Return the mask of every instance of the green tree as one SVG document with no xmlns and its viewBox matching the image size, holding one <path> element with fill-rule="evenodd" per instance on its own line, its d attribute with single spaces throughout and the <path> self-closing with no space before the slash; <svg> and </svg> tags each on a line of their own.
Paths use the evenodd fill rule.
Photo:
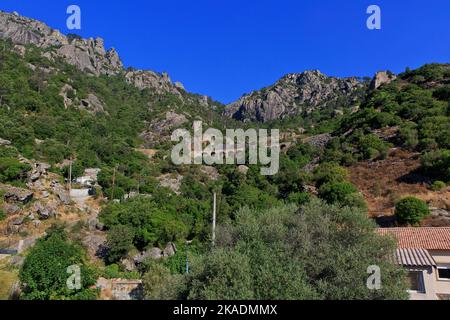
<svg viewBox="0 0 450 320">
<path fill-rule="evenodd" d="M 399 222 L 403 224 L 408 224 L 413 225 L 417 224 L 429 215 L 430 211 L 427 204 L 423 201 L 419 199 L 412 197 L 408 197 L 399 201 L 396 205 L 395 210 L 395 214 Z"/>
<path fill-rule="evenodd" d="M 149 261 L 146 261 L 146 271 L 143 277 L 144 294 L 146 299 L 151 300 L 178 300 L 182 298 L 185 293 L 185 284 L 183 275 L 172 275 L 168 269 L 161 264 L 153 260 Z"/>
<path fill-rule="evenodd" d="M 316 182 L 316 186 L 320 187 L 324 184 L 331 182 L 343 182 L 347 181 L 348 177 L 348 173 L 346 169 L 342 167 L 335 163 L 326 162 L 322 164 L 314 170 L 314 174 L 313 178 Z"/>
<path fill-rule="evenodd" d="M 128 252 L 134 248 L 133 243 L 134 236 L 134 232 L 132 228 L 125 225 L 119 225 L 111 227 L 107 234 L 108 257 L 108 261 L 112 263 L 116 262 L 126 256 Z"/>
<path fill-rule="evenodd" d="M 165 198 L 164 201 L 158 202 L 157 197 L 151 199 L 143 196 L 131 199 L 122 203 L 112 203 L 102 210 L 100 217 L 108 229 L 121 225 L 130 227 L 133 231 L 134 235 L 133 244 L 139 249 L 143 249 L 149 245 L 159 245 L 164 246 L 169 242 L 173 242 L 187 237 L 192 221 L 192 217 L 184 212 L 180 213 L 178 208 L 183 208 L 185 202 L 178 199 L 174 199 L 175 204 L 171 202 L 170 198 Z"/>
<path fill-rule="evenodd" d="M 22 298 L 28 300 L 56 300 L 67 299 L 78 300 L 95 299 L 97 294 L 95 290 L 89 289 L 95 282 L 94 274 L 85 262 L 84 254 L 81 248 L 67 240 L 66 234 L 62 231 L 58 229 L 48 230 L 48 235 L 37 242 L 36 246 L 32 248 L 26 258 L 23 266 L 20 271 L 20 278 L 22 290 Z M 77 290 L 72 290 L 67 286 L 67 281 L 71 274 L 68 273 L 68 267 L 74 265 L 79 266 L 81 271 L 81 289 Z"/>
<path fill-rule="evenodd" d="M 190 285 L 189 299 L 200 300 L 214 300 L 255 299 L 252 284 L 252 269 L 250 261 L 248 257 L 236 251 L 225 250 L 218 250 L 209 254 L 202 260 L 200 268 L 196 270 Z"/>
<path fill-rule="evenodd" d="M 292 205 L 286 205 L 264 210 L 244 209 L 238 212 L 235 223 L 220 226 L 217 248 L 192 263 L 192 272 L 188 278 L 188 286 L 189 298 L 196 299 L 332 299 L 408 299 L 405 271 L 393 261 L 392 256 L 395 244 L 391 239 L 380 236 L 375 232 L 375 225 L 362 209 L 327 205 L 313 198 L 308 204 L 299 208 Z M 367 268 L 377 264 L 383 271 L 383 285 L 381 290 L 368 290 L 367 285 Z"/>
</svg>

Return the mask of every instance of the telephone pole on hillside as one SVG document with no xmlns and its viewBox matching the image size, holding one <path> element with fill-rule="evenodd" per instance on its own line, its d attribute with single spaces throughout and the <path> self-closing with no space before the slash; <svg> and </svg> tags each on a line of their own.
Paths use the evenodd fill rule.
<svg viewBox="0 0 450 320">
<path fill-rule="evenodd" d="M 112 184 L 111 197 L 111 201 L 114 201 L 114 196 L 115 186 L 116 174 L 116 170 L 117 166 L 115 166 L 113 170 Z"/>
<path fill-rule="evenodd" d="M 216 214 L 217 196 L 216 192 L 214 192 L 213 207 L 213 213 L 212 230 L 212 245 L 215 246 L 216 234 Z"/>
<path fill-rule="evenodd" d="M 68 180 L 69 184 L 68 190 L 69 188 L 69 196 L 70 196 L 72 188 L 72 170 L 73 160 L 73 156 L 70 157 L 69 166 L 69 176 Z"/>
</svg>

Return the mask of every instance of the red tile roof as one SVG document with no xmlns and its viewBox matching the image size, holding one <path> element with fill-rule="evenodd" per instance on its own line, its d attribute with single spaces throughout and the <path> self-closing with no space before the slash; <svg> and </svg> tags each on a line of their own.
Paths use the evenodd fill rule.
<svg viewBox="0 0 450 320">
<path fill-rule="evenodd" d="M 397 240 L 399 249 L 416 249 L 439 250 L 450 250 L 450 227 L 419 227 L 417 228 L 384 228 L 378 229 L 378 233 L 382 235 L 392 235 Z"/>
</svg>

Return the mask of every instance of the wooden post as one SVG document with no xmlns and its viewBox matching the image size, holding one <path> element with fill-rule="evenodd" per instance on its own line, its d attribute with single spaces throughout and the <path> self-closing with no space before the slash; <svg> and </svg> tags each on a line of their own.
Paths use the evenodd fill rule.
<svg viewBox="0 0 450 320">
<path fill-rule="evenodd" d="M 212 232 L 212 243 L 213 247 L 215 245 L 216 235 L 216 209 L 217 199 L 217 195 L 214 191 L 213 209 L 213 215 Z"/>
</svg>

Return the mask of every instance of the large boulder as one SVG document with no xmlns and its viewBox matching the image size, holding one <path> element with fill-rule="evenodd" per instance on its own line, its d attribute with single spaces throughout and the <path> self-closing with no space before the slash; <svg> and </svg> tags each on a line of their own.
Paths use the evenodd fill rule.
<svg viewBox="0 0 450 320">
<path fill-rule="evenodd" d="M 81 241 L 83 245 L 87 248 L 89 255 L 93 258 L 99 258 L 103 259 L 107 257 L 107 253 L 108 251 L 106 234 L 99 232 L 89 232 L 84 235 Z"/>
<path fill-rule="evenodd" d="M 434 208 L 430 208 L 431 215 L 435 217 L 450 217 L 450 212 L 444 209 Z"/>
<path fill-rule="evenodd" d="M 0 186 L 0 190 L 4 190 L 5 191 L 4 196 L 4 200 L 9 203 L 21 203 L 25 204 L 31 201 L 33 197 L 34 193 L 32 191 L 25 189 L 16 187 L 6 186 Z"/>
<path fill-rule="evenodd" d="M 61 188 L 56 188 L 55 192 L 58 198 L 64 205 L 68 205 L 72 202 L 69 194 L 68 193 L 68 192 Z"/>
<path fill-rule="evenodd" d="M 34 212 L 35 211 L 36 212 L 41 220 L 44 220 L 55 217 L 57 215 L 56 210 L 57 209 L 53 207 L 48 205 L 45 205 L 39 202 L 38 202 L 33 205 Z"/>
<path fill-rule="evenodd" d="M 385 84 L 388 84 L 395 80 L 397 77 L 392 72 L 386 71 L 380 71 L 382 72 L 377 72 L 370 85 L 370 89 L 374 90 Z"/>
<path fill-rule="evenodd" d="M 30 172 L 28 177 L 30 181 L 34 183 L 42 177 L 47 175 L 48 173 L 48 171 L 51 167 L 52 166 L 46 163 L 35 163 L 31 172 Z"/>
<path fill-rule="evenodd" d="M 175 255 L 177 251 L 176 245 L 174 243 L 170 242 L 170 244 L 169 242 L 163 252 L 165 258 L 166 257 L 170 257 Z"/>
<path fill-rule="evenodd" d="M 144 141 L 144 148 L 153 148 L 162 142 L 169 142 L 173 131 L 188 122 L 187 117 L 183 114 L 176 113 L 176 112 L 169 111 L 164 115 L 162 115 L 158 118 L 153 120 L 147 124 L 147 128 L 141 135 Z"/>
<path fill-rule="evenodd" d="M 0 146 L 7 146 L 11 145 L 11 141 L 5 140 L 0 138 Z"/>
<path fill-rule="evenodd" d="M 332 135 L 328 133 L 324 133 L 326 134 L 322 134 L 309 137 L 302 140 L 302 143 L 307 144 L 319 149 L 324 149 L 329 142 L 333 139 Z"/>
<path fill-rule="evenodd" d="M 183 179 L 183 176 L 179 175 L 174 176 L 170 174 L 166 174 L 157 178 L 158 182 L 159 180 L 159 186 L 171 189 L 174 193 L 179 195 Z"/>
<path fill-rule="evenodd" d="M 249 170 L 249 167 L 248 167 L 244 165 L 240 165 L 239 167 L 238 165 L 238 172 L 244 175 L 248 175 L 247 174 Z"/>
<path fill-rule="evenodd" d="M 77 108 L 84 110 L 85 110 L 93 114 L 100 113 L 105 113 L 105 107 L 104 105 L 96 95 L 92 94 L 88 94 L 87 98 L 81 100 L 80 106 Z"/>
<path fill-rule="evenodd" d="M 145 260 L 149 258 L 155 260 L 159 260 L 163 258 L 164 258 L 164 253 L 160 248 L 156 248 L 156 247 L 150 249 L 135 256 L 134 259 L 135 263 L 139 264 L 143 262 Z"/>
<path fill-rule="evenodd" d="M 18 214 L 23 210 L 16 204 L 5 203 L 1 206 L 2 210 L 6 213 L 6 215 L 10 216 Z"/>
<path fill-rule="evenodd" d="M 131 272 L 135 271 L 136 269 L 136 265 L 133 259 L 127 258 L 126 259 L 122 259 L 121 262 L 122 266 L 124 267 L 126 271 Z"/>
<path fill-rule="evenodd" d="M 11 224 L 15 226 L 19 226 L 23 225 L 25 221 L 25 217 L 20 217 L 16 219 L 11 222 Z"/>
</svg>

